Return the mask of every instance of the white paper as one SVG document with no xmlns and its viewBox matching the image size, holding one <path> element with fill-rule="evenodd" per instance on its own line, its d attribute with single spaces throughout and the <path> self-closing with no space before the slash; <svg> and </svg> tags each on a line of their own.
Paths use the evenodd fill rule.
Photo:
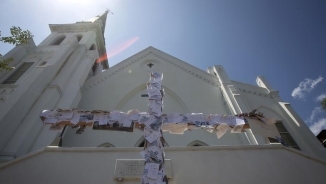
<svg viewBox="0 0 326 184">
<path fill-rule="evenodd" d="M 265 123 L 261 121 L 257 118 L 246 118 L 251 129 L 253 133 L 254 134 L 261 135 L 263 136 L 275 138 L 276 137 L 280 137 L 280 135 L 274 123 L 267 123 L 269 122 Z"/>
<path fill-rule="evenodd" d="M 124 119 L 124 118 L 128 116 L 129 115 L 123 112 L 117 111 L 113 111 L 111 112 L 110 113 L 110 120 L 113 121 L 120 121 Z"/>
<path fill-rule="evenodd" d="M 57 118 L 57 111 L 55 110 L 51 111 L 47 116 L 49 118 Z"/>
<path fill-rule="evenodd" d="M 188 125 L 187 123 L 173 124 L 175 123 L 164 123 L 162 127 L 163 131 L 169 131 L 169 133 L 174 134 L 183 134 L 186 129 L 187 131 Z"/>
<path fill-rule="evenodd" d="M 237 126 L 238 125 L 244 125 L 245 123 L 244 118 L 242 117 L 236 117 L 236 121 L 235 125 Z"/>
<path fill-rule="evenodd" d="M 146 163 L 145 168 L 145 170 L 146 168 L 148 172 L 147 173 L 147 177 L 153 179 L 155 179 L 156 180 L 158 175 L 159 165 L 160 164 L 152 163 Z"/>
<path fill-rule="evenodd" d="M 128 111 L 129 116 L 129 120 L 136 121 L 138 120 L 139 113 L 138 110 L 132 110 Z"/>
<path fill-rule="evenodd" d="M 138 121 L 140 124 L 144 124 L 144 122 L 146 122 L 149 118 L 150 115 L 149 114 L 145 112 L 141 112 L 140 114 L 139 112 Z"/>
<path fill-rule="evenodd" d="M 242 129 L 244 125 L 236 125 L 236 127 L 235 125 L 231 131 L 231 133 L 241 133 Z"/>
<path fill-rule="evenodd" d="M 75 125 L 79 122 L 80 116 L 80 114 L 76 111 L 74 111 L 73 113 L 72 120 L 71 118 L 70 122 Z"/>
<path fill-rule="evenodd" d="M 102 113 L 94 113 L 93 121 L 94 120 L 95 121 L 99 121 L 101 116 L 105 115 Z"/>
<path fill-rule="evenodd" d="M 103 114 L 100 116 L 99 117 L 99 125 L 107 125 L 108 121 L 108 117 L 107 119 L 108 116 Z"/>
<path fill-rule="evenodd" d="M 47 118 L 49 117 L 45 118 L 44 123 L 47 124 L 53 124 L 57 122 L 58 121 L 57 118 Z"/>
<path fill-rule="evenodd" d="M 40 114 L 41 117 L 46 117 L 52 112 L 49 110 L 43 110 Z"/>
<path fill-rule="evenodd" d="M 93 121 L 93 117 L 94 115 L 90 113 L 80 113 L 80 117 L 79 121 L 82 122 L 87 122 L 85 123 L 92 122 Z"/>
<path fill-rule="evenodd" d="M 126 118 L 125 117 L 123 121 L 122 124 L 123 122 L 123 127 L 130 127 L 132 123 L 132 121 L 127 117 Z"/>
<path fill-rule="evenodd" d="M 152 114 L 159 117 L 160 116 L 162 115 L 162 101 L 160 100 L 149 100 L 148 103 L 149 111 L 148 109 L 149 114 Z"/>
<path fill-rule="evenodd" d="M 147 141 L 151 143 L 156 140 L 158 140 L 161 136 L 161 135 L 160 131 L 154 131 L 148 130 L 146 127 L 144 130 L 144 136 Z"/>
<path fill-rule="evenodd" d="M 57 112 L 57 116 L 59 120 L 70 120 L 71 119 L 73 115 L 73 111 L 65 111 L 61 112 Z"/>
<path fill-rule="evenodd" d="M 162 95 L 160 91 L 161 90 L 158 90 L 153 88 L 151 89 L 147 89 L 147 92 L 149 96 L 149 99 L 159 100 L 162 99 Z"/>
<path fill-rule="evenodd" d="M 221 124 L 222 123 L 221 120 L 222 115 L 216 114 L 211 115 L 209 117 L 209 121 L 210 125 Z"/>
<path fill-rule="evenodd" d="M 227 124 L 223 123 L 222 123 L 216 127 L 216 134 L 218 139 L 222 137 L 226 132 L 229 128 L 230 130 L 230 128 Z"/>
<path fill-rule="evenodd" d="M 150 127 L 151 124 L 155 123 L 159 120 L 161 119 L 153 115 L 149 115 L 147 120 L 143 122 L 145 123 L 144 124 L 148 127 Z"/>
<path fill-rule="evenodd" d="M 140 154 L 142 157 L 143 158 L 146 160 L 150 157 L 149 156 L 146 150 L 144 150 L 140 152 Z"/>
</svg>

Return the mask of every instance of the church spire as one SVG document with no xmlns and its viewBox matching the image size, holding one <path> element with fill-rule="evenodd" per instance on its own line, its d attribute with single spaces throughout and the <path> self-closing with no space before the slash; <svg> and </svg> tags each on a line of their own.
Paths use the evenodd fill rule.
<svg viewBox="0 0 326 184">
<path fill-rule="evenodd" d="M 109 13 L 113 14 L 110 10 L 106 10 L 103 14 L 99 15 L 96 16 L 88 20 L 87 22 L 91 22 L 93 23 L 97 22 L 101 22 L 102 27 L 101 27 L 103 35 L 104 35 L 105 28 L 106 24 L 107 14 Z"/>
</svg>

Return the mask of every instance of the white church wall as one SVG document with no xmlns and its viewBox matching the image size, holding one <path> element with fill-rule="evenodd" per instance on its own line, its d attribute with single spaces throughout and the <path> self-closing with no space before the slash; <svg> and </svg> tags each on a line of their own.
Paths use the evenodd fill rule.
<svg viewBox="0 0 326 184">
<path fill-rule="evenodd" d="M 58 101 L 57 94 L 60 97 L 64 87 L 56 84 L 48 85 L 50 81 L 54 79 L 57 74 L 62 71 L 62 67 L 70 53 L 74 50 L 75 44 L 73 43 L 70 44 L 66 43 L 59 48 L 49 56 L 48 54 L 40 53 L 33 54 L 23 59 L 24 62 L 34 62 L 30 69 L 15 83 L 16 89 L 0 108 L 2 108 L 1 115 L 1 135 L 0 146 L 3 153 L 19 156 L 29 151 L 31 146 L 40 132 L 39 132 L 42 127 L 42 123 L 34 127 L 34 123 L 41 123 L 38 116 L 41 110 L 56 108 L 55 105 Z M 46 137 L 42 139 L 43 144 L 35 143 L 40 146 L 32 149 L 39 149 L 47 145 L 53 141 L 55 135 L 51 136 L 51 132 L 46 135 L 51 138 L 51 142 L 45 141 Z M 51 103 L 45 104 L 40 101 L 45 96 L 52 99 Z M 39 64 L 44 61 L 45 59 L 47 62 L 45 66 L 39 67 Z M 47 50 L 49 47 L 42 47 L 41 50 Z M 64 75 L 59 75 L 62 77 L 67 77 Z M 71 71 L 66 73 L 70 75 Z M 33 127 L 32 130 L 29 126 Z M 18 115 L 17 112 L 21 112 Z M 77 65 L 78 61 L 75 62 Z"/>
<path fill-rule="evenodd" d="M 137 109 L 142 112 L 148 111 L 147 103 L 148 99 L 141 97 L 141 94 L 147 94 L 146 89 L 146 82 L 149 80 L 150 72 L 155 71 L 162 72 L 164 76 L 163 83 L 166 92 L 163 101 L 164 106 L 163 113 L 170 113 L 177 112 L 181 113 L 230 114 L 230 111 L 224 101 L 217 83 L 208 83 L 206 77 L 215 81 L 215 77 L 200 70 L 192 68 L 188 64 L 182 63 L 175 58 L 171 58 L 173 63 L 165 60 L 169 56 L 154 49 L 150 48 L 124 61 L 93 78 L 86 81 L 83 87 L 83 96 L 77 109 L 89 110 L 100 109 L 112 111 L 115 110 L 127 111 L 131 109 Z M 63 141 L 63 145 L 68 147 L 81 146 L 97 146 L 107 141 L 117 147 L 127 147 L 134 146 L 137 141 L 143 136 L 137 132 L 135 133 L 116 133 L 97 131 L 93 131 L 89 128 L 81 135 L 75 134 L 76 129 L 68 129 Z M 191 142 L 197 140 L 201 141 L 209 145 L 234 145 L 249 144 L 246 133 L 234 134 L 227 133 L 224 138 L 218 139 L 215 134 L 207 135 L 207 133 L 201 130 L 188 131 L 182 136 L 171 135 L 167 133 L 165 137 L 170 146 L 186 146 Z M 154 63 L 153 69 L 147 66 L 148 63 Z M 127 136 L 128 143 L 122 136 Z M 204 76 L 199 77 L 197 72 Z"/>
<path fill-rule="evenodd" d="M 269 90 L 264 88 L 245 84 L 239 82 L 233 81 L 238 90 L 238 92 L 243 98 L 246 102 L 251 110 L 256 109 L 261 112 L 267 117 L 275 118 L 275 120 L 282 122 L 285 127 L 291 135 L 301 150 L 307 153 L 312 154 L 326 158 L 324 149 L 320 143 L 312 133 L 307 126 L 302 120 L 294 111 L 290 111 L 286 112 L 281 106 L 279 101 L 280 97 L 274 97 L 270 94 Z M 260 135 L 255 135 L 256 139 L 261 139 L 260 143 L 264 144 L 268 143 L 264 137 Z M 268 83 L 266 84 L 271 91 L 272 89 Z M 291 116 L 296 116 L 292 119 Z"/>
<path fill-rule="evenodd" d="M 176 148 L 165 148 L 166 159 L 171 159 L 172 178 L 168 182 L 172 184 L 195 183 L 219 183 L 223 184 L 236 183 L 264 183 L 268 184 L 281 183 L 296 183 L 300 184 L 313 183 L 324 183 L 324 179 L 326 167 L 326 162 L 304 154 L 302 152 L 280 146 L 234 146 L 216 147 L 212 146 Z M 114 174 L 116 159 L 141 159 L 140 152 L 143 148 L 47 148 L 43 151 L 37 152 L 0 166 L 0 183 L 4 183 L 8 184 L 15 183 L 74 183 L 78 184 L 89 183 L 139 183 L 139 179 L 129 180 L 125 178 L 122 182 L 119 182 L 114 179 Z"/>
<path fill-rule="evenodd" d="M 25 58 L 28 54 L 32 52 L 35 47 L 36 47 L 33 39 L 29 39 L 29 44 L 26 44 L 18 45 L 12 49 L 2 57 L 5 58 L 11 58 L 13 59 L 9 66 L 12 66 L 16 68 L 21 64 L 23 58 Z M 4 70 L 0 72 L 0 84 L 1 86 L 4 81 L 4 80 L 8 78 L 14 71 L 15 70 L 10 71 Z"/>
</svg>

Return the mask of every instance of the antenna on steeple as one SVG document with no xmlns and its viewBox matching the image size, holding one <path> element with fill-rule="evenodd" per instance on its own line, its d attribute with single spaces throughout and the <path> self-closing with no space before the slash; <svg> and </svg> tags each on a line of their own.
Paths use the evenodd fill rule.
<svg viewBox="0 0 326 184">
<path fill-rule="evenodd" d="M 106 12 L 109 13 L 113 14 L 113 12 L 109 9 L 107 7 Z"/>
</svg>

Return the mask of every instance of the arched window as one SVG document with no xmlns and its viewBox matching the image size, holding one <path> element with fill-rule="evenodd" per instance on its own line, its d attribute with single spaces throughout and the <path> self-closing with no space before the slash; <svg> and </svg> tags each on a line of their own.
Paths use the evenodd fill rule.
<svg viewBox="0 0 326 184">
<path fill-rule="evenodd" d="M 95 75 L 98 65 L 97 61 L 96 59 L 92 67 L 93 74 Z"/>
<path fill-rule="evenodd" d="M 196 140 L 192 142 L 187 145 L 188 146 L 209 146 L 209 145 L 201 141 L 197 140 Z"/>
<path fill-rule="evenodd" d="M 76 37 L 78 41 L 79 43 L 80 41 L 81 40 L 83 36 L 81 35 L 76 35 Z"/>
<path fill-rule="evenodd" d="M 92 44 L 90 48 L 88 49 L 91 50 L 96 50 L 96 48 L 95 44 Z"/>
<path fill-rule="evenodd" d="M 99 147 L 115 147 L 115 146 L 107 142 L 105 143 L 104 143 L 98 146 Z"/>
<path fill-rule="evenodd" d="M 50 46 L 51 45 L 60 45 L 62 42 L 66 37 L 65 35 L 62 35 L 57 37 L 51 42 Z"/>
<path fill-rule="evenodd" d="M 145 139 L 146 138 L 142 137 L 136 142 L 135 147 L 144 147 L 145 143 Z M 167 142 L 163 139 L 164 143 L 163 142 L 163 147 L 168 147 L 169 146 Z"/>
<path fill-rule="evenodd" d="M 144 147 L 145 143 L 145 140 L 144 140 L 137 146 L 140 147 Z"/>
<path fill-rule="evenodd" d="M 2 83 L 4 84 L 14 84 L 28 69 L 35 63 L 33 62 L 25 62 L 20 66 L 18 67 L 20 68 L 15 69 L 13 73 Z"/>
</svg>

